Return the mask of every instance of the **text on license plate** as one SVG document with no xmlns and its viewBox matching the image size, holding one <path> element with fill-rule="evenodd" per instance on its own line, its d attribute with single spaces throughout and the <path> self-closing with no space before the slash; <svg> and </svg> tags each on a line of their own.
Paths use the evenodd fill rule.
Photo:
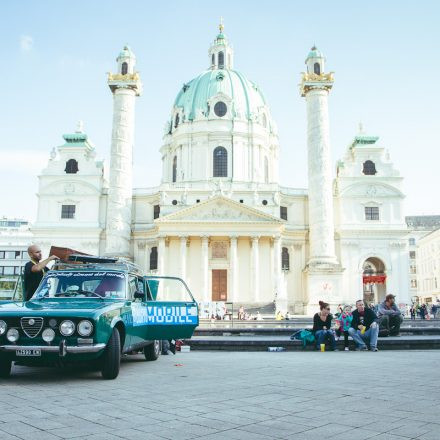
<svg viewBox="0 0 440 440">
<path fill-rule="evenodd" d="M 41 350 L 39 349 L 17 349 L 16 352 L 16 356 L 41 356 Z"/>
</svg>

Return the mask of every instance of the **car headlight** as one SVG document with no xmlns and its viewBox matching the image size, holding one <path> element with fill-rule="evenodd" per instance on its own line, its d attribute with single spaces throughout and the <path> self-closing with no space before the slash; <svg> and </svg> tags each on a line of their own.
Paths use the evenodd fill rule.
<svg viewBox="0 0 440 440">
<path fill-rule="evenodd" d="M 7 334 L 7 338 L 11 343 L 15 343 L 19 338 L 19 333 L 17 329 L 16 328 L 12 328 L 8 330 Z"/>
<path fill-rule="evenodd" d="M 84 336 L 88 336 L 92 333 L 93 329 L 93 325 L 90 321 L 86 320 L 81 320 L 83 321 L 80 321 L 77 327 L 77 332 L 78 330 L 79 335 Z"/>
<path fill-rule="evenodd" d="M 5 321 L 1 320 L 0 321 L 0 336 L 4 334 L 5 333 L 7 329 L 7 325 Z"/>
<path fill-rule="evenodd" d="M 42 339 L 46 342 L 48 343 L 53 341 L 55 337 L 55 334 L 54 330 L 50 328 L 46 328 L 43 332 L 42 335 Z"/>
<path fill-rule="evenodd" d="M 62 322 L 60 326 L 60 333 L 64 336 L 70 336 L 74 333 L 75 329 L 75 325 L 72 321 L 68 320 L 66 320 Z"/>
</svg>

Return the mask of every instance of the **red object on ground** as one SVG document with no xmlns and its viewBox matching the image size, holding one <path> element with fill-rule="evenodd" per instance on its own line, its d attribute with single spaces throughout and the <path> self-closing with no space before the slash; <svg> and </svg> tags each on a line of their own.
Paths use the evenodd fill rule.
<svg viewBox="0 0 440 440">
<path fill-rule="evenodd" d="M 183 364 L 175 364 L 175 366 L 179 367 L 183 366 Z"/>
<path fill-rule="evenodd" d="M 372 283 L 379 284 L 384 284 L 386 280 L 386 275 L 364 275 L 363 278 L 363 284 L 368 284 Z"/>
</svg>

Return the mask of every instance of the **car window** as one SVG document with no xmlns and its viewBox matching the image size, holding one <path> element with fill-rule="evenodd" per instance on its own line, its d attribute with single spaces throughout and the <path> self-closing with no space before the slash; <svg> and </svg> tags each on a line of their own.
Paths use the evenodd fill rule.
<svg viewBox="0 0 440 440">
<path fill-rule="evenodd" d="M 129 275 L 129 298 L 134 299 L 134 294 L 137 290 L 138 292 L 137 283 L 137 278 L 134 276 Z"/>
<path fill-rule="evenodd" d="M 61 271 L 57 272 L 55 271 L 46 275 L 46 276 L 32 298 L 61 297 L 77 297 L 81 298 L 88 297 L 125 298 L 126 293 L 125 285 L 126 279 L 124 274 L 119 272 L 112 272 L 76 271 L 68 272 Z"/>
<path fill-rule="evenodd" d="M 146 281 L 148 289 L 152 296 L 156 301 L 194 301 L 193 297 L 186 286 L 181 279 L 176 278 L 172 278 L 148 277 Z"/>
</svg>

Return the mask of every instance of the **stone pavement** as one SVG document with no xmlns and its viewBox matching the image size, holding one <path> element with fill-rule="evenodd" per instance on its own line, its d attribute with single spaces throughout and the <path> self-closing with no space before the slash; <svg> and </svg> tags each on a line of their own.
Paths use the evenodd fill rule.
<svg viewBox="0 0 440 440">
<path fill-rule="evenodd" d="M 274 352 L 194 352 L 163 357 L 155 362 L 145 362 L 140 355 L 124 360 L 118 379 L 111 381 L 102 380 L 98 372 L 32 368 L 15 366 L 10 380 L 0 380 L 0 440 L 17 439 L 46 440 L 63 438 L 90 439 L 172 439 L 181 440 L 200 438 L 213 440 L 228 439 L 284 439 L 325 440 L 330 438 L 351 440 L 362 439 L 387 440 L 407 439 L 440 440 L 440 382 L 438 378 L 440 351 L 390 351 L 377 353 L 341 352 Z"/>
</svg>

